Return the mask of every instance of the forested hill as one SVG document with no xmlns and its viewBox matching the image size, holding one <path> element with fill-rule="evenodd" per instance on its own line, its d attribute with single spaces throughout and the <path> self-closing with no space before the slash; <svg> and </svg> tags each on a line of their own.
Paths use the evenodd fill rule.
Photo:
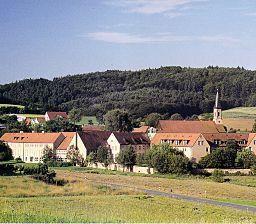
<svg viewBox="0 0 256 224">
<path fill-rule="evenodd" d="M 39 107 L 44 110 L 51 109 L 69 110 L 74 107 L 83 108 L 88 115 L 103 114 L 107 111 L 114 108 L 122 108 L 127 109 L 130 113 L 136 117 L 140 117 L 152 112 L 167 113 L 171 114 L 177 112 L 185 116 L 205 112 L 211 112 L 213 107 L 216 90 L 219 87 L 221 98 L 221 103 L 223 108 L 227 108 L 241 106 L 256 106 L 256 72 L 243 69 L 244 68 L 221 68 L 208 66 L 210 67 L 204 68 L 163 67 L 156 69 L 149 69 L 138 71 L 111 71 L 99 72 L 54 78 L 52 81 L 44 79 L 28 79 L 0 86 L 0 103 L 12 103 L 26 105 L 32 107 Z"/>
</svg>

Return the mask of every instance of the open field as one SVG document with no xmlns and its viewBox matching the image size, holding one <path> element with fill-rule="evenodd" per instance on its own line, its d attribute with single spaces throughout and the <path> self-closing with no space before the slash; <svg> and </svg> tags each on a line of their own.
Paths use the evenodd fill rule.
<svg viewBox="0 0 256 224">
<path fill-rule="evenodd" d="M 17 114 L 17 115 L 31 118 L 42 117 L 44 117 L 44 115 L 40 114 Z"/>
<path fill-rule="evenodd" d="M 227 118 L 237 118 L 252 119 L 256 119 L 256 107 L 235 107 L 237 108 L 227 109 L 229 110 L 224 110 L 222 113 L 224 119 Z"/>
<path fill-rule="evenodd" d="M 145 180 L 145 185 L 151 188 L 149 181 L 164 183 L 171 180 L 167 178 L 146 177 L 140 176 L 111 175 L 70 171 L 62 169 L 58 171 L 58 178 L 65 177 L 69 182 L 66 186 L 60 187 L 49 185 L 27 177 L 18 176 L 14 177 L 0 177 L 0 202 L 1 206 L 0 215 L 0 222 L 256 222 L 256 214 L 249 212 L 244 212 L 216 206 L 187 202 L 181 200 L 158 197 L 152 197 L 130 190 L 123 190 L 113 189 L 101 184 L 96 183 L 96 181 L 106 181 L 112 182 L 124 181 L 126 184 L 130 178 L 132 184 L 140 187 Z M 190 180 L 182 179 L 185 182 Z M 214 183 L 216 188 L 218 184 Z"/>
<path fill-rule="evenodd" d="M 89 120 L 91 120 L 94 125 L 98 125 L 99 124 L 97 118 L 94 116 L 83 116 L 79 122 L 76 123 L 80 125 L 86 124 L 87 126 L 89 124 Z"/>
<path fill-rule="evenodd" d="M 25 107 L 21 105 L 9 104 L 0 104 L 0 108 L 3 107 L 16 107 L 22 109 Z"/>
<path fill-rule="evenodd" d="M 217 183 L 208 178 L 185 177 L 177 178 L 170 176 L 170 178 L 153 177 L 148 175 L 128 175 L 130 174 L 123 175 L 119 175 L 118 171 L 115 175 L 115 171 L 106 171 L 110 174 L 97 174 L 97 170 L 91 170 L 86 168 L 82 168 L 78 169 L 74 168 L 75 172 L 70 168 L 59 168 L 55 170 L 60 178 L 73 178 L 77 180 L 84 181 L 89 181 L 94 182 L 112 183 L 121 184 L 126 186 L 142 188 L 148 189 L 159 190 L 164 192 L 187 195 L 204 198 L 215 199 L 217 200 L 222 199 L 231 199 L 252 200 L 256 200 L 256 187 L 253 187 L 256 182 L 256 176 L 248 177 L 244 177 L 230 176 L 230 182 L 226 183 Z M 98 171 L 99 173 L 103 173 L 105 171 Z M 250 183 L 252 187 L 246 185 Z"/>
</svg>

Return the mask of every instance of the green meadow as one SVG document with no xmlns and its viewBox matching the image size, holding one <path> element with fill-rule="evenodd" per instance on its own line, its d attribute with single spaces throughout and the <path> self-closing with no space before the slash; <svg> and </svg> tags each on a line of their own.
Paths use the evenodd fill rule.
<svg viewBox="0 0 256 224">
<path fill-rule="evenodd" d="M 16 107 L 22 109 L 25 107 L 21 105 L 9 104 L 0 104 L 0 108 L 3 107 Z"/>
<path fill-rule="evenodd" d="M 173 193 L 189 195 L 199 197 L 205 197 L 238 204 L 255 205 L 256 197 L 255 177 L 248 177 L 249 180 L 243 177 L 231 177 L 230 183 L 217 183 L 209 179 L 202 178 L 169 176 L 165 177 L 145 175 L 134 175 L 130 174 L 124 175 L 118 172 L 84 168 L 72 168 L 56 168 L 57 177 L 69 180 L 67 184 L 63 186 L 48 185 L 44 183 L 26 176 L 22 176 L 0 177 L 0 202 L 1 206 L 0 215 L 0 222 L 185 222 L 190 223 L 237 222 L 256 223 L 256 214 L 249 212 L 245 212 L 228 208 L 179 200 L 157 196 L 148 196 L 141 192 L 134 190 L 134 187 L 150 189 L 155 189 L 167 192 L 171 189 Z M 129 187 L 115 189 L 106 185 L 110 183 L 114 183 L 124 185 Z M 207 195 L 203 194 L 207 189 Z"/>
</svg>

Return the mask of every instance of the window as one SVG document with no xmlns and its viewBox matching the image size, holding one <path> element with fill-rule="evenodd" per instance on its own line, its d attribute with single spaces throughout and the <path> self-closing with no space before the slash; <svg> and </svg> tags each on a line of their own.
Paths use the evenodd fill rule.
<svg viewBox="0 0 256 224">
<path fill-rule="evenodd" d="M 30 162 L 33 162 L 33 157 L 30 157 Z"/>
<path fill-rule="evenodd" d="M 179 140 L 175 140 L 175 144 L 178 145 L 179 145 Z"/>
<path fill-rule="evenodd" d="M 206 150 L 207 154 L 209 152 L 209 148 L 207 146 Z"/>
<path fill-rule="evenodd" d="M 256 145 L 256 140 L 254 140 L 254 145 Z"/>
<path fill-rule="evenodd" d="M 35 162 L 38 162 L 38 157 L 35 157 Z"/>
<path fill-rule="evenodd" d="M 204 141 L 198 141 L 198 145 L 201 146 L 204 144 Z"/>
<path fill-rule="evenodd" d="M 27 157 L 25 157 L 25 161 L 27 161 Z"/>
</svg>

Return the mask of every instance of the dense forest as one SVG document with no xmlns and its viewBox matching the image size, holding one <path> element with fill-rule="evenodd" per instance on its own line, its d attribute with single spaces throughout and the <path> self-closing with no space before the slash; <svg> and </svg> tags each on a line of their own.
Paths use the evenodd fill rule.
<svg viewBox="0 0 256 224">
<path fill-rule="evenodd" d="M 137 71 L 126 71 L 110 70 L 103 72 L 99 72 L 54 78 L 53 80 L 42 79 L 28 79 L 0 86 L 0 103 L 12 103 L 25 105 L 28 108 L 41 110 L 43 112 L 46 110 L 63 110 L 68 111 L 73 108 L 82 108 L 87 115 L 99 115 L 104 114 L 109 110 L 117 108 L 121 108 L 125 109 L 134 117 L 141 117 L 152 112 L 157 112 L 163 114 L 168 114 L 179 113 L 185 117 L 206 112 L 211 112 L 213 107 L 216 90 L 218 88 L 220 92 L 221 104 L 224 109 L 240 106 L 256 106 L 256 72 L 239 68 L 226 68 L 210 66 L 206 68 L 184 68 L 176 66 L 156 68 Z"/>
</svg>

